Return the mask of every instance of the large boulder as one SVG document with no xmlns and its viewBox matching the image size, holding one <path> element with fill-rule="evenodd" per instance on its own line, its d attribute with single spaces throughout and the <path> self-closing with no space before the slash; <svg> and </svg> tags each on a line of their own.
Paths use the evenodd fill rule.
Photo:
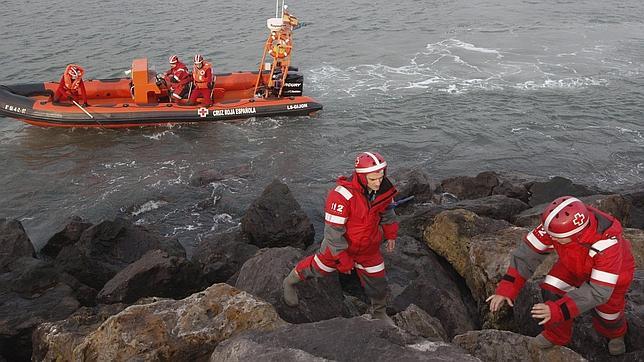
<svg viewBox="0 0 644 362">
<path fill-rule="evenodd" d="M 419 169 L 408 170 L 400 171 L 393 175 L 392 176 L 393 179 L 397 180 L 396 184 L 400 197 L 414 196 L 414 202 L 421 203 L 431 202 L 434 197 L 434 192 L 438 185 L 436 181 L 432 180 L 428 174 Z"/>
<path fill-rule="evenodd" d="M 463 209 L 471 211 L 478 215 L 495 219 L 511 221 L 515 215 L 529 208 L 527 204 L 518 199 L 508 197 L 504 195 L 494 195 L 472 200 L 465 200 L 457 202 L 450 206 L 451 209 Z"/>
<path fill-rule="evenodd" d="M 440 192 L 447 192 L 456 196 L 460 199 L 475 199 L 492 195 L 492 190 L 501 183 L 500 182 L 497 174 L 493 172 L 487 171 L 488 172 L 483 172 L 474 177 L 466 176 L 459 176 L 446 179 L 442 181 L 437 191 Z"/>
<path fill-rule="evenodd" d="M 62 248 L 56 258 L 55 263 L 65 271 L 74 276 L 85 284 L 99 290 L 103 288 L 104 284 L 129 264 L 139 259 L 148 251 L 157 249 L 165 251 L 171 256 L 186 257 L 185 251 L 176 238 L 165 237 L 142 226 L 134 225 L 129 221 L 120 218 L 110 221 L 104 221 L 85 230 L 76 244 Z"/>
<path fill-rule="evenodd" d="M 276 179 L 267 186 L 259 198 L 251 204 L 241 221 L 241 231 L 248 236 L 250 242 L 260 247 L 269 247 L 292 246 L 304 249 L 313 242 L 315 232 L 312 224 L 286 185 Z"/>
<path fill-rule="evenodd" d="M 98 301 L 104 303 L 132 303 L 143 297 L 166 297 L 176 299 L 181 299 L 203 288 L 205 284 L 200 274 L 201 268 L 196 264 L 181 257 L 171 256 L 160 250 L 151 250 L 138 260 L 130 264 L 108 281 L 97 296 Z"/>
<path fill-rule="evenodd" d="M 439 192 L 448 193 L 453 195 L 462 200 L 482 198 L 493 195 L 503 195 L 510 198 L 515 198 L 527 203 L 529 198 L 529 193 L 526 186 L 529 182 L 527 180 L 527 176 L 515 173 L 511 174 L 500 175 L 495 172 L 485 171 L 474 177 L 466 176 L 459 176 L 443 180 L 437 190 Z"/>
<path fill-rule="evenodd" d="M 461 275 L 465 278 L 467 284 L 473 295 L 479 302 L 483 302 L 488 296 L 494 294 L 495 288 L 500 279 L 506 273 L 510 260 L 511 252 L 519 242 L 521 242 L 529 230 L 522 228 L 512 226 L 495 232 L 476 235 L 471 238 L 468 246 L 467 263 Z"/>
<path fill-rule="evenodd" d="M 592 195 L 605 193 L 598 189 L 585 186 L 574 183 L 570 180 L 560 176 L 556 176 L 544 182 L 534 182 L 529 189 L 531 195 L 529 203 L 532 206 L 548 203 L 559 197 L 568 195 L 578 197 L 588 196 Z"/>
<path fill-rule="evenodd" d="M 216 283 L 225 282 L 241 269 L 242 265 L 249 259 L 256 254 L 259 249 L 257 246 L 247 243 L 239 232 L 229 232 L 227 233 L 215 234 L 202 239 L 193 254 L 193 261 L 200 263 L 204 277 L 209 284 Z"/>
<path fill-rule="evenodd" d="M 403 235 L 407 235 L 419 240 L 422 240 L 425 228 L 429 227 L 433 223 L 436 216 L 450 207 L 443 205 L 438 205 L 430 204 L 419 206 L 411 205 L 407 211 L 406 209 L 407 214 L 398 216 L 399 220 L 399 234 Z"/>
<path fill-rule="evenodd" d="M 64 319 L 81 306 L 76 298 L 74 289 L 61 280 L 61 276 L 52 264 L 36 259 L 28 257 L 23 257 L 6 266 L 10 270 L 0 275 L 0 347 L 1 355 L 8 360 L 22 360 L 29 359 L 31 355 L 31 335 L 34 328 L 40 323 Z"/>
<path fill-rule="evenodd" d="M 423 242 L 408 236 L 400 236 L 397 241 L 395 249 L 391 253 L 383 250 L 383 255 L 386 267 L 386 271 L 388 283 L 392 298 L 396 298 L 403 290 L 409 286 L 412 281 L 423 275 L 429 277 L 432 283 L 441 289 L 453 291 L 458 290 L 461 277 L 443 260 Z"/>
<path fill-rule="evenodd" d="M 453 338 L 453 343 L 485 362 L 508 362 L 512 361 L 551 362 L 560 362 L 585 361 L 584 358 L 575 352 L 565 347 L 556 347 L 545 350 L 528 345 L 531 338 L 508 331 L 490 330 L 482 330 L 480 331 L 471 331 Z"/>
<path fill-rule="evenodd" d="M 34 331 L 32 336 L 33 348 L 32 361 L 39 361 L 54 362 L 61 361 L 73 361 L 73 351 L 83 340 L 88 334 L 96 330 L 107 318 L 120 312 L 127 306 L 124 304 L 112 304 L 95 307 L 84 307 L 79 309 L 66 319 L 59 321 L 41 323 Z"/>
<path fill-rule="evenodd" d="M 478 215 L 494 219 L 513 221 L 516 215 L 530 207 L 521 200 L 502 195 L 493 195 L 475 199 L 457 201 L 441 205 L 431 204 L 423 204 L 419 206 L 409 206 L 404 215 L 400 216 L 400 233 L 408 235 L 418 239 L 422 239 L 424 231 L 433 224 L 435 217 L 442 212 L 447 210 L 462 209 L 470 211 Z"/>
<path fill-rule="evenodd" d="M 414 304 L 410 304 L 405 310 L 391 317 L 396 325 L 412 335 L 419 336 L 430 339 L 435 340 L 449 341 L 448 336 L 440 321 L 436 318 L 430 315 L 422 309 Z"/>
<path fill-rule="evenodd" d="M 32 243 L 28 237 L 22 225 L 18 220 L 1 218 L 0 221 L 0 273 L 7 271 L 7 266 L 15 260 L 21 257 L 35 257 L 35 251 Z"/>
<path fill-rule="evenodd" d="M 87 222 L 84 222 L 83 219 L 77 216 L 72 216 L 67 225 L 61 230 L 51 237 L 40 251 L 40 253 L 48 257 L 55 258 L 62 249 L 67 246 L 70 246 L 78 242 L 83 232 L 93 225 Z"/>
<path fill-rule="evenodd" d="M 447 334 L 450 338 L 457 334 L 478 328 L 478 319 L 474 314 L 463 300 L 459 298 L 463 292 L 458 289 L 454 290 L 442 289 L 435 285 L 431 276 L 423 274 L 411 282 L 392 302 L 392 308 L 396 311 L 401 311 L 407 308 L 410 304 L 415 304 L 433 317 L 437 318 L 441 323 Z"/>
<path fill-rule="evenodd" d="M 283 300 L 283 294 L 282 281 L 295 266 L 297 262 L 305 257 L 304 251 L 291 247 L 264 249 L 244 264 L 239 273 L 235 286 L 267 301 L 275 307 L 281 318 L 292 323 L 303 323 L 317 321 L 342 316 L 351 316 L 350 312 L 344 304 L 344 297 L 336 274 L 329 275 L 328 277 L 303 281 L 296 285 L 299 297 L 299 305 L 295 307 L 288 307 Z"/>
<path fill-rule="evenodd" d="M 476 305 L 466 289 L 462 284 L 462 278 L 446 263 L 442 260 L 422 242 L 407 236 L 403 236 L 398 239 L 396 247 L 392 253 L 383 253 L 387 270 L 387 277 L 392 301 L 391 306 L 394 312 L 401 312 L 415 304 L 433 317 L 439 319 L 449 336 L 462 333 L 468 330 L 474 329 L 477 325 Z"/>
<path fill-rule="evenodd" d="M 459 209 L 445 211 L 436 216 L 432 225 L 425 229 L 424 235 L 424 239 L 428 246 L 439 255 L 446 259 L 462 277 L 468 280 L 472 276 L 472 272 L 473 265 L 470 256 L 470 250 L 472 246 L 472 238 L 477 235 L 494 232 L 503 229 L 507 228 L 511 225 L 505 221 L 492 219 L 485 217 L 481 217 L 470 211 Z M 507 254 L 506 250 L 503 254 Z"/>
<path fill-rule="evenodd" d="M 88 335 L 73 351 L 73 360 L 166 360 L 205 360 L 219 343 L 245 331 L 256 330 L 265 331 L 274 329 L 285 324 L 269 304 L 247 293 L 234 288 L 226 284 L 215 284 L 207 289 L 182 300 L 164 300 L 142 305 L 134 305 L 109 318 L 97 329 Z"/>
<path fill-rule="evenodd" d="M 287 325 L 268 332 L 249 332 L 223 342 L 216 347 L 210 358 L 211 362 L 228 361 L 265 360 L 276 361 L 363 361 L 368 362 L 383 361 L 478 361 L 453 345 L 440 341 L 431 341 L 409 334 L 398 328 L 392 327 L 379 320 L 371 320 L 361 317 L 355 317 L 350 319 L 338 318 L 309 324 Z"/>
</svg>

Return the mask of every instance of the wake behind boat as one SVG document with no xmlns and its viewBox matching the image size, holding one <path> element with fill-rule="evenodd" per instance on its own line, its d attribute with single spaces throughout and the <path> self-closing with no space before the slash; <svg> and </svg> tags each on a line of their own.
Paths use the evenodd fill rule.
<svg viewBox="0 0 644 362">
<path fill-rule="evenodd" d="M 149 68 L 147 59 L 135 59 L 132 64 L 129 78 L 84 80 L 88 106 L 82 105 L 75 100 L 54 102 L 53 97 L 59 86 L 58 82 L 6 85 L 0 85 L 0 115 L 16 118 L 33 125 L 49 127 L 92 127 L 115 128 L 163 125 L 274 116 L 304 116 L 314 114 L 322 109 L 322 105 L 310 97 L 303 95 L 304 76 L 291 63 L 293 44 L 293 30 L 298 27 L 298 20 L 286 11 L 283 1 L 277 0 L 275 18 L 267 19 L 267 26 L 270 31 L 265 44 L 258 71 L 240 71 L 232 73 L 215 74 L 210 100 L 200 98 L 198 103 L 172 100 L 168 85 L 162 76 Z"/>
</svg>

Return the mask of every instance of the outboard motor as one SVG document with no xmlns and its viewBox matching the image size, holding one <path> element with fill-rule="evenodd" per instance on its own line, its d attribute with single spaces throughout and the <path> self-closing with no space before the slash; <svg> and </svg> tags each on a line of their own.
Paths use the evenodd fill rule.
<svg viewBox="0 0 644 362">
<path fill-rule="evenodd" d="M 282 92 L 282 96 L 301 96 L 303 93 L 303 84 L 304 76 L 296 71 L 289 71 L 285 80 L 285 83 Z"/>
</svg>

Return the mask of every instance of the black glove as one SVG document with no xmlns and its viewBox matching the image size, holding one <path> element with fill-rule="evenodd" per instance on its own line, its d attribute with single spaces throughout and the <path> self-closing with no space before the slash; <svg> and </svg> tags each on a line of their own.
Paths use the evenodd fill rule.
<svg viewBox="0 0 644 362">
<path fill-rule="evenodd" d="M 84 102 L 83 105 L 83 107 L 87 107 L 90 105 L 86 102 Z"/>
<path fill-rule="evenodd" d="M 214 82 L 210 82 L 209 84 L 208 82 L 208 87 L 209 89 L 213 89 L 214 85 Z"/>
<path fill-rule="evenodd" d="M 72 96 L 67 96 L 67 100 L 71 102 L 74 100 Z"/>
</svg>

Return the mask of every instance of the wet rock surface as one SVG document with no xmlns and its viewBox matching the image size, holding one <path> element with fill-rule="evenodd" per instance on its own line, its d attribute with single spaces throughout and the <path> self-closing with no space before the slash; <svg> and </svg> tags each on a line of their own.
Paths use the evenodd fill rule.
<svg viewBox="0 0 644 362">
<path fill-rule="evenodd" d="M 644 232 L 637 222 L 644 206 L 644 191 L 636 187 L 620 192 L 597 190 L 560 178 L 544 179 L 491 172 L 436 181 L 420 169 L 398 173 L 401 196 L 414 195 L 414 200 L 399 207 L 401 229 L 396 248 L 391 254 L 383 250 L 389 287 L 387 311 L 397 328 L 367 317 L 369 304 L 356 275 L 333 275 L 296 284 L 301 305 L 289 308 L 282 300 L 282 281 L 299 260 L 317 251 L 321 239 L 313 243 L 313 226 L 285 184 L 275 181 L 249 206 L 240 226 L 201 238 L 189 259 L 179 241 L 124 219 L 104 220 L 94 225 L 73 216 L 63 230 L 57 230 L 37 254 L 19 221 L 2 219 L 0 242 L 0 361 L 55 360 L 246 360 L 445 360 L 560 360 L 625 361 L 642 360 L 644 353 L 644 307 L 643 284 Z M 490 314 L 485 298 L 490 295 L 509 264 L 510 253 L 539 221 L 544 204 L 564 191 L 618 217 L 626 226 L 624 235 L 630 240 L 637 269 L 625 310 L 630 329 L 626 337 L 627 354 L 616 358 L 607 356 L 606 339 L 593 330 L 590 312 L 576 318 L 572 344 L 546 352 L 532 350 L 526 342 L 543 330 L 530 315 L 531 306 L 544 300 L 539 284 L 557 259 L 554 254 L 546 259 L 524 286 L 513 308 L 505 307 L 498 313 Z M 217 181 L 220 174 L 212 170 L 194 177 L 196 187 Z M 224 204 L 234 215 L 244 215 L 244 205 L 238 205 L 231 199 Z M 207 208 L 219 210 L 214 198 Z"/>
<path fill-rule="evenodd" d="M 267 186 L 259 198 L 252 203 L 243 217 L 241 223 L 241 230 L 249 239 L 251 243 L 260 247 L 270 247 L 291 246 L 305 248 L 313 242 L 315 231 L 309 219 L 291 193 L 287 185 L 276 180 Z"/>
</svg>

